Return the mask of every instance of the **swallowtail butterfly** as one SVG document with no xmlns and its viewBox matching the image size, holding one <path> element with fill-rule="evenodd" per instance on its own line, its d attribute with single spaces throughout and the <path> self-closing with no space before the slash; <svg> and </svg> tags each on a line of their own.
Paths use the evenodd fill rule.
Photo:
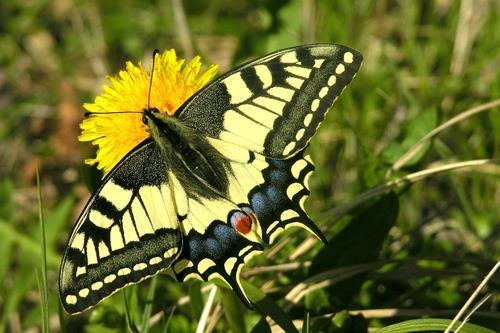
<svg viewBox="0 0 500 333">
<path fill-rule="evenodd" d="M 240 284 L 239 275 L 243 265 L 252 256 L 261 252 L 282 231 L 291 226 L 301 226 L 324 240 L 322 233 L 304 212 L 304 202 L 309 194 L 308 181 L 314 167 L 304 150 L 330 107 L 358 70 L 363 57 L 356 50 L 340 45 L 319 44 L 300 46 L 278 51 L 243 65 L 223 75 L 193 96 L 180 107 L 174 116 L 161 115 L 155 107 L 143 110 L 143 118 L 152 136 L 133 148 L 107 175 L 82 212 L 71 234 L 60 268 L 60 297 L 65 310 L 70 313 L 82 312 L 127 285 L 138 282 L 163 270 L 169 270 L 180 282 L 193 277 L 205 280 L 220 278 L 229 285 L 246 305 L 251 305 Z"/>
</svg>

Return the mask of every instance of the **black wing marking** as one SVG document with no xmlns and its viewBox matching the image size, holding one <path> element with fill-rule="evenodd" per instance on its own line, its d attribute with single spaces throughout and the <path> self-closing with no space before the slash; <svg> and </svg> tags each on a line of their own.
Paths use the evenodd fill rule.
<svg viewBox="0 0 500 333">
<path fill-rule="evenodd" d="M 159 149 L 153 141 L 146 140 L 123 158 L 104 180 L 102 185 L 95 193 L 80 216 L 73 230 L 61 265 L 60 276 L 60 297 L 65 310 L 70 313 L 80 312 L 96 304 L 106 297 L 128 284 L 138 282 L 171 265 L 181 251 L 182 245 L 182 236 L 179 228 L 175 204 L 167 176 L 168 169 L 160 155 Z"/>
<path fill-rule="evenodd" d="M 339 45 L 318 44 L 295 47 L 273 53 L 244 65 L 222 76 L 199 93 L 195 95 L 178 110 L 177 115 L 180 120 L 210 137 L 227 141 L 272 158 L 285 158 L 296 153 L 304 148 L 324 118 L 327 111 L 358 70 L 362 60 L 361 54 L 355 50 Z"/>
<path fill-rule="evenodd" d="M 185 236 L 184 242 L 184 246 L 178 260 L 174 263 L 173 268 L 174 276 L 180 281 L 185 281 L 193 278 L 208 281 L 212 279 L 217 278 L 227 283 L 231 288 L 240 298 L 245 305 L 251 308 L 251 304 L 241 285 L 240 278 L 240 273 L 243 266 L 251 257 L 263 251 L 263 246 L 244 237 L 235 230 L 228 224 L 228 220 L 212 220 L 203 232 L 192 230 Z M 229 212 L 230 216 L 237 211 Z M 230 219 L 229 215 L 226 219 Z"/>
<path fill-rule="evenodd" d="M 326 239 L 320 230 L 307 215 L 304 209 L 305 202 L 310 194 L 309 185 L 309 180 L 314 170 L 314 166 L 309 156 L 304 156 L 304 148 L 291 158 L 284 160 L 279 160 L 266 158 L 268 165 L 262 172 L 264 183 L 250 190 L 248 194 L 249 201 L 259 220 L 261 225 L 264 242 L 272 244 L 278 235 L 287 228 L 294 226 L 304 228 L 315 235 L 325 243 Z"/>
</svg>

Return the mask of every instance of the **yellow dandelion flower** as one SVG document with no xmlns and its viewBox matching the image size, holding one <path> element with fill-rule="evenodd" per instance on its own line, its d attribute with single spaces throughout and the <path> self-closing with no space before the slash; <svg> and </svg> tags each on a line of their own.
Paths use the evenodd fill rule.
<svg viewBox="0 0 500 333">
<path fill-rule="evenodd" d="M 94 103 L 85 103 L 83 107 L 91 113 L 98 113 L 84 119 L 80 126 L 82 133 L 79 137 L 79 141 L 86 141 L 98 146 L 96 157 L 85 160 L 86 164 L 92 165 L 97 163 L 97 168 L 107 173 L 131 150 L 150 135 L 142 121 L 142 113 L 115 113 L 122 111 L 142 112 L 148 105 L 148 93 L 150 82 L 150 72 L 143 67 L 140 62 L 137 66 L 127 61 L 125 70 L 120 71 L 116 77 L 108 77 L 109 84 L 103 86 L 104 92 L 95 98 Z M 174 50 L 169 50 L 161 54 L 156 55 L 149 106 L 169 115 L 174 115 L 176 111 L 187 99 L 213 79 L 217 71 L 217 65 L 210 65 L 207 70 L 200 72 L 201 65 L 201 58 L 197 55 L 186 66 L 184 59 L 178 59 Z"/>
</svg>

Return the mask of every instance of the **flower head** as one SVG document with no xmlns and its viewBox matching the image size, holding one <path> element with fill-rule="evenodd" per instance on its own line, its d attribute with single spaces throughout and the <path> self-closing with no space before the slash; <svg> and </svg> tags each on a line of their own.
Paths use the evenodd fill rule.
<svg viewBox="0 0 500 333">
<path fill-rule="evenodd" d="M 79 137 L 79 141 L 89 141 L 93 144 L 98 146 L 96 157 L 85 160 L 85 164 L 97 164 L 97 168 L 107 173 L 131 150 L 142 141 L 150 136 L 146 126 L 142 121 L 142 111 L 148 107 L 148 94 L 150 83 L 150 72 L 145 69 L 140 62 L 138 66 L 127 61 L 125 70 L 120 71 L 116 77 L 108 77 L 109 84 L 103 86 L 104 92 L 95 98 L 94 103 L 85 103 L 84 108 L 94 114 L 84 119 L 80 125 L 82 133 Z M 156 55 L 149 103 L 151 108 L 156 108 L 161 112 L 172 116 L 180 106 L 197 91 L 210 82 L 217 72 L 217 65 L 210 65 L 206 71 L 200 71 L 201 65 L 201 58 L 197 56 L 186 65 L 184 59 L 177 59 L 175 50 L 169 50 L 161 54 Z M 138 113 L 120 113 L 124 111 Z"/>
</svg>

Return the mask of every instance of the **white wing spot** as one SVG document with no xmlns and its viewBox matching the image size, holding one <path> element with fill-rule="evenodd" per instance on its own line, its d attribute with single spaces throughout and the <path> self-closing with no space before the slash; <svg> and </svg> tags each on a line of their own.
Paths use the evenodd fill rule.
<svg viewBox="0 0 500 333">
<path fill-rule="evenodd" d="M 285 102 L 273 98 L 263 97 L 265 96 L 260 96 L 254 99 L 255 103 L 268 109 L 274 112 L 279 115 L 282 115 L 283 109 L 285 105 Z"/>
<path fill-rule="evenodd" d="M 297 212 L 291 209 L 288 209 L 281 213 L 280 218 L 283 221 L 290 219 L 295 218 L 300 216 Z"/>
<path fill-rule="evenodd" d="M 302 196 L 299 200 L 299 206 L 300 206 L 303 211 L 304 209 L 304 205 L 307 198 L 307 196 Z"/>
<path fill-rule="evenodd" d="M 311 189 L 310 188 L 309 185 L 309 181 L 311 176 L 313 173 L 312 169 L 311 171 L 306 174 L 304 178 L 304 181 L 303 182 L 307 190 Z"/>
<path fill-rule="evenodd" d="M 132 202 L 131 208 L 133 215 L 135 219 L 135 226 L 139 235 L 139 237 L 143 237 L 144 235 L 151 234 L 155 234 L 149 218 L 144 208 L 138 198 L 135 198 Z"/>
<path fill-rule="evenodd" d="M 307 166 L 307 162 L 305 160 L 301 159 L 300 159 L 292 165 L 291 170 L 292 174 L 294 178 L 298 179 L 302 170 Z"/>
<path fill-rule="evenodd" d="M 104 283 L 108 283 L 107 284 L 111 283 L 116 279 L 116 275 L 115 274 L 111 274 L 107 276 L 104 279 Z"/>
<path fill-rule="evenodd" d="M 110 236 L 111 246 L 111 250 L 113 251 L 121 249 L 124 247 L 123 238 L 118 225 L 114 225 L 111 229 Z"/>
<path fill-rule="evenodd" d="M 99 258 L 104 258 L 110 255 L 110 254 L 109 250 L 107 246 L 104 242 L 105 241 L 100 241 L 98 247 Z"/>
<path fill-rule="evenodd" d="M 224 264 L 224 267 L 227 273 L 230 275 L 236 264 L 238 259 L 235 257 L 231 257 L 227 259 Z"/>
<path fill-rule="evenodd" d="M 175 272 L 179 273 L 183 271 L 185 269 L 194 266 L 192 261 L 190 261 L 186 259 L 181 259 L 174 264 L 173 268 Z"/>
<path fill-rule="evenodd" d="M 313 67 L 316 68 L 320 68 L 323 63 L 325 59 L 316 59 L 315 58 Z"/>
<path fill-rule="evenodd" d="M 70 305 L 73 305 L 77 303 L 77 297 L 74 295 L 67 295 L 65 301 L 66 299 L 66 303 Z"/>
<path fill-rule="evenodd" d="M 306 127 L 310 125 L 311 121 L 312 121 L 313 115 L 309 113 L 310 114 L 307 114 L 304 118 L 304 124 Z"/>
<path fill-rule="evenodd" d="M 335 75 L 331 75 L 328 80 L 327 84 L 331 87 L 332 86 L 336 83 L 336 77 Z"/>
<path fill-rule="evenodd" d="M 313 112 L 317 110 L 319 106 L 320 102 L 320 100 L 318 99 L 314 99 L 311 105 L 311 111 L 313 111 Z"/>
<path fill-rule="evenodd" d="M 184 189 L 177 178 L 173 172 L 169 172 L 169 180 L 172 185 L 172 191 L 175 201 L 176 210 L 178 214 L 178 215 L 183 216 L 187 215 L 189 209 L 187 195 Z"/>
<path fill-rule="evenodd" d="M 178 247 L 174 247 L 170 249 L 166 251 L 165 251 L 163 256 L 167 259 L 173 257 L 178 251 L 179 250 Z"/>
<path fill-rule="evenodd" d="M 84 266 L 78 266 L 76 272 L 76 277 L 80 276 L 81 275 L 86 273 L 86 267 Z"/>
<path fill-rule="evenodd" d="M 324 87 L 320 90 L 319 95 L 320 96 L 318 97 L 323 98 L 327 95 L 329 89 L 327 88 L 329 87 Z"/>
<path fill-rule="evenodd" d="M 303 136 L 305 132 L 305 130 L 306 129 L 302 128 L 298 131 L 297 132 L 295 138 L 298 142 L 301 138 L 302 139 Z"/>
<path fill-rule="evenodd" d="M 342 74 L 345 70 L 345 66 L 342 64 L 338 64 L 335 70 L 336 75 L 337 74 Z"/>
<path fill-rule="evenodd" d="M 105 184 L 101 191 L 100 190 L 99 196 L 104 198 L 108 201 L 112 203 L 118 211 L 123 210 L 129 203 L 133 195 L 133 191 L 124 188 L 116 184 L 111 180 Z"/>
<path fill-rule="evenodd" d="M 85 289 L 81 289 L 78 293 L 80 297 L 85 298 L 87 297 L 89 293 L 89 289 L 87 288 L 83 288 Z"/>
<path fill-rule="evenodd" d="M 230 104 L 238 104 L 248 99 L 253 95 L 251 90 L 250 90 L 245 82 L 241 76 L 241 72 L 238 72 L 232 75 L 231 75 L 223 80 L 222 81 L 225 85 L 230 96 Z"/>
<path fill-rule="evenodd" d="M 346 52 L 343 57 L 344 61 L 344 62 L 349 64 L 353 62 L 354 58 L 353 60 L 353 53 L 349 52 Z"/>
<path fill-rule="evenodd" d="M 154 257 L 149 260 L 149 265 L 154 265 L 159 264 L 162 260 L 162 258 L 160 257 Z"/>
<path fill-rule="evenodd" d="M 285 70 L 292 74 L 305 78 L 309 78 L 311 71 L 311 69 L 297 66 L 288 66 L 284 68 L 286 69 Z"/>
<path fill-rule="evenodd" d="M 256 73 L 263 85 L 264 90 L 265 89 L 272 85 L 272 75 L 268 67 L 264 65 L 258 65 L 254 67 Z"/>
<path fill-rule="evenodd" d="M 99 281 L 96 282 L 91 285 L 91 289 L 95 291 L 96 291 L 100 290 L 103 286 L 103 282 Z"/>
<path fill-rule="evenodd" d="M 268 88 L 267 92 L 275 97 L 285 100 L 289 102 L 290 102 L 293 97 L 294 93 L 294 90 L 286 88 L 280 87 L 273 87 L 269 89 Z"/>
<path fill-rule="evenodd" d="M 284 228 L 280 226 L 274 230 L 272 234 L 270 234 L 269 241 L 270 244 L 273 244 L 276 238 L 284 229 Z"/>
<path fill-rule="evenodd" d="M 268 234 L 280 223 L 279 221 L 275 221 L 271 223 L 267 229 L 266 232 Z"/>
<path fill-rule="evenodd" d="M 296 89 L 300 89 L 304 81 L 304 80 L 294 77 L 287 77 L 286 80 L 287 83 L 291 86 Z"/>
<path fill-rule="evenodd" d="M 85 237 L 84 233 L 77 233 L 71 243 L 70 247 L 75 249 L 82 250 L 84 247 L 85 241 Z"/>
<path fill-rule="evenodd" d="M 297 63 L 298 61 L 298 59 L 296 57 L 296 53 L 295 51 L 291 51 L 291 52 L 286 53 L 280 57 L 280 61 L 283 63 Z"/>
<path fill-rule="evenodd" d="M 130 211 L 128 211 L 123 215 L 122 222 L 122 226 L 124 235 L 125 243 L 131 243 L 129 242 L 139 241 L 139 237 L 138 237 L 134 223 L 130 215 Z M 138 221 L 137 216 L 135 216 L 135 212 L 134 210 L 134 215 L 136 218 L 136 222 L 141 223 L 142 223 L 142 221 Z M 137 203 L 137 199 L 133 201 Z"/>
<path fill-rule="evenodd" d="M 293 183 L 289 185 L 286 191 L 287 195 L 290 200 L 299 192 L 303 189 L 303 186 L 301 184 L 297 183 Z"/>
<path fill-rule="evenodd" d="M 147 268 L 147 264 L 145 263 L 139 263 L 135 265 L 134 264 L 133 270 L 136 271 L 140 271 L 146 268 Z"/>
<path fill-rule="evenodd" d="M 285 147 L 282 154 L 285 156 L 289 154 L 295 147 L 296 143 L 293 141 L 292 141 L 288 143 Z"/>
<path fill-rule="evenodd" d="M 169 211 L 174 209 L 169 207 L 167 201 L 164 201 L 164 197 L 162 193 L 169 193 L 168 185 L 161 185 L 161 187 L 155 186 L 143 185 L 139 190 L 139 194 L 141 197 L 145 207 L 145 211 L 148 213 L 150 222 L 154 231 L 165 228 L 165 227 L 169 220 Z"/>
<path fill-rule="evenodd" d="M 91 238 L 89 239 L 88 239 L 86 247 L 87 263 L 89 265 L 98 263 L 96 250 L 94 244 L 93 240 Z"/>
<path fill-rule="evenodd" d="M 127 275 L 131 273 L 131 269 L 126 267 L 124 268 L 122 268 L 117 272 L 118 276 L 123 276 Z"/>
<path fill-rule="evenodd" d="M 246 252 L 254 246 L 251 245 L 247 245 L 247 246 L 240 250 L 238 254 L 238 256 L 241 256 Z"/>
<path fill-rule="evenodd" d="M 204 258 L 198 263 L 197 268 L 198 272 L 202 275 L 205 271 L 214 266 L 216 266 L 216 263 L 212 260 L 208 258 Z"/>
<path fill-rule="evenodd" d="M 113 225 L 114 221 L 101 213 L 97 210 L 92 210 L 90 211 L 89 216 L 89 220 L 95 225 L 101 228 L 107 229 L 111 227 Z"/>
</svg>

